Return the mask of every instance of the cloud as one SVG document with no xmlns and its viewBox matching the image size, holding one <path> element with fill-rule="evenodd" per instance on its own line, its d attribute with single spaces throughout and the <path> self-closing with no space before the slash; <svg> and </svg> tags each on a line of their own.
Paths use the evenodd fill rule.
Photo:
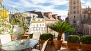
<svg viewBox="0 0 91 51">
<path fill-rule="evenodd" d="M 50 0 L 52 1 L 48 1 L 53 5 L 64 5 L 68 3 L 68 1 L 66 0 Z"/>
<path fill-rule="evenodd" d="M 89 6 L 90 8 L 91 6 L 91 0 L 83 0 L 81 1 L 82 5 L 82 8 L 85 8 Z"/>
<path fill-rule="evenodd" d="M 47 12 L 52 12 L 53 14 L 57 14 L 62 17 L 63 20 L 66 16 L 67 18 L 67 13 L 68 13 L 67 9 L 61 10 L 62 9 L 58 10 L 60 9 L 54 9 L 54 5 L 53 5 L 46 7 L 47 6 L 42 6 L 38 7 L 41 9 L 37 9 L 38 11 Z"/>
<path fill-rule="evenodd" d="M 41 4 L 46 3 L 50 0 L 31 0 L 32 4 Z"/>
<path fill-rule="evenodd" d="M 68 14 L 68 4 L 70 4 L 68 3 L 68 0 L 4 0 L 3 3 L 5 6 L 7 6 L 7 7 L 13 7 L 13 8 L 16 8 L 19 9 L 19 10 L 24 11 L 24 10 L 27 10 L 27 8 L 30 8 L 31 10 L 37 10 L 37 11 L 42 11 L 42 12 L 52 12 L 53 14 L 58 14 L 58 15 L 61 15 L 64 18 L 64 17 L 67 17 L 67 14 Z M 91 0 L 81 0 L 81 5 L 82 5 L 82 8 L 86 8 L 87 6 L 90 6 L 91 7 L 91 4 L 90 3 L 91 3 Z M 57 9 L 59 6 L 67 6 L 67 8 L 63 9 L 63 7 L 60 7 L 60 9 Z M 46 3 L 49 3 L 47 6 L 45 6 L 46 5 Z M 22 10 L 22 7 L 24 10 Z M 45 4 L 44 6 L 43 4 Z M 31 9 L 32 8 L 32 9 Z M 61 9 L 62 8 L 62 9 Z"/>
<path fill-rule="evenodd" d="M 19 9 L 26 8 L 36 8 L 34 9 L 39 11 L 46 12 L 52 12 L 53 14 L 57 14 L 63 16 L 61 17 L 66 17 L 67 13 L 67 12 L 64 8 L 64 10 L 59 9 L 61 10 L 58 9 L 55 9 L 55 7 L 62 5 L 67 5 L 67 2 L 69 1 L 65 0 L 50 0 L 52 1 L 46 0 L 16 0 L 16 2 L 13 1 L 15 0 L 11 1 L 13 0 L 4 0 L 3 4 L 11 7 Z M 51 5 L 45 6 L 42 5 L 46 3 L 49 3 Z M 63 14 L 64 13 L 66 14 Z"/>
</svg>

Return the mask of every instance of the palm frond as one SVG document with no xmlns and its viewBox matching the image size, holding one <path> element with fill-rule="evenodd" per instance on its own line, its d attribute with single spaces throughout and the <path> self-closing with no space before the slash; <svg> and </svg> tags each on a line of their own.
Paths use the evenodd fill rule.
<svg viewBox="0 0 91 51">
<path fill-rule="evenodd" d="M 76 28 L 72 27 L 72 25 L 68 23 L 64 22 L 62 22 L 58 21 L 58 22 L 53 23 L 47 26 L 49 27 L 49 28 L 57 32 L 62 33 L 74 31 L 75 29 Z"/>
</svg>

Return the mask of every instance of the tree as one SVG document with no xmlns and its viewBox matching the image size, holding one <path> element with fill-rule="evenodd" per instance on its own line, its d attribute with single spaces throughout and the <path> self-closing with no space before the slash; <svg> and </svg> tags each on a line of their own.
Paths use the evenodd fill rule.
<svg viewBox="0 0 91 51">
<path fill-rule="evenodd" d="M 29 27 L 29 23 L 28 25 L 27 21 L 24 20 L 27 18 L 24 18 L 28 16 L 26 15 L 25 15 L 22 13 L 17 13 L 13 14 L 10 20 L 10 23 L 13 25 L 20 25 L 18 26 L 23 27 L 24 31 L 24 33 L 28 31 Z"/>
<path fill-rule="evenodd" d="M 68 32 L 74 31 L 75 29 L 76 28 L 72 27 L 73 26 L 69 23 L 59 21 L 48 25 L 49 28 L 59 33 L 58 34 L 57 40 L 61 40 L 62 34 Z"/>
</svg>

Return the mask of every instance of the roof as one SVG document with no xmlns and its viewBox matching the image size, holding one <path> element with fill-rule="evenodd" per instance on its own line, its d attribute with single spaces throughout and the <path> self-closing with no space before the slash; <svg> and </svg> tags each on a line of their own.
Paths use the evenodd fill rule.
<svg viewBox="0 0 91 51">
<path fill-rule="evenodd" d="M 32 11 L 27 11 L 25 12 L 33 13 L 38 15 L 38 18 L 43 18 L 42 12 L 38 11 L 40 12 Z"/>
<path fill-rule="evenodd" d="M 90 13 L 91 15 L 91 8 L 83 8 L 82 11 L 83 14 L 87 14 Z"/>
</svg>

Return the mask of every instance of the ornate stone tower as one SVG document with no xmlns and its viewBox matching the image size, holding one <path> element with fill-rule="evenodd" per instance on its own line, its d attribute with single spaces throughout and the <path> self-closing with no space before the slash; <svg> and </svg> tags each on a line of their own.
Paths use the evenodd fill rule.
<svg viewBox="0 0 91 51">
<path fill-rule="evenodd" d="M 75 27 L 77 32 L 80 32 L 81 24 L 81 1 L 79 0 L 69 0 L 69 13 L 68 14 L 69 22 Z"/>
</svg>

